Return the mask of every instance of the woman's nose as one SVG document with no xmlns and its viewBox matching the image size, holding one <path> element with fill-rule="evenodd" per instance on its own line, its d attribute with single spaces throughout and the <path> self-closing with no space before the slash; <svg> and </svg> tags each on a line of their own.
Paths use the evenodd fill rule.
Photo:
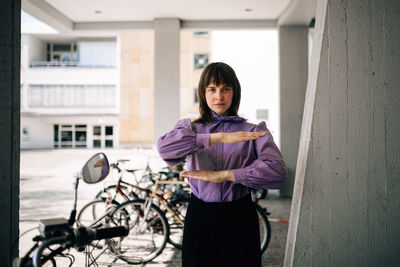
<svg viewBox="0 0 400 267">
<path fill-rule="evenodd" d="M 223 100 L 224 97 L 222 91 L 218 91 L 217 94 L 217 99 L 219 100 Z"/>
</svg>

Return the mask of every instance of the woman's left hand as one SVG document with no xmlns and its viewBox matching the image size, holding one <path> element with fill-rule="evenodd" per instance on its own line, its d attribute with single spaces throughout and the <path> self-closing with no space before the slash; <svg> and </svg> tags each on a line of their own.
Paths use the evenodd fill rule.
<svg viewBox="0 0 400 267">
<path fill-rule="evenodd" d="M 225 181 L 235 181 L 234 176 L 232 170 L 216 171 L 202 170 L 198 170 L 200 171 L 185 171 L 181 173 L 181 176 L 191 178 L 203 180 L 217 183 L 221 183 Z"/>
</svg>

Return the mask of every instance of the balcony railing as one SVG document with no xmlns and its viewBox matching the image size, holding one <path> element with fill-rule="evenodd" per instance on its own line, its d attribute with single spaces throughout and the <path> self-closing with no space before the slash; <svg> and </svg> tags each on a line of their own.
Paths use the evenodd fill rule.
<svg viewBox="0 0 400 267">
<path fill-rule="evenodd" d="M 117 89 L 115 85 L 28 85 L 27 90 L 27 102 L 28 108 L 80 108 L 84 107 L 89 108 L 115 108 L 117 101 Z"/>
<path fill-rule="evenodd" d="M 45 67 L 47 68 L 51 68 L 58 67 L 56 68 L 63 67 L 68 68 L 72 67 L 87 68 L 113 68 L 117 67 L 114 65 L 110 65 L 100 64 L 102 65 L 96 64 L 91 65 L 85 64 L 81 64 L 77 61 L 32 61 L 30 65 L 31 68 L 41 68 Z"/>
</svg>

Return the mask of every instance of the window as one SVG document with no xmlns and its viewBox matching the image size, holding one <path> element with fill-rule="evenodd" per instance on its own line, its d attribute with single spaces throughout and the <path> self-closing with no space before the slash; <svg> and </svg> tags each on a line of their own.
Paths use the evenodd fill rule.
<svg viewBox="0 0 400 267">
<path fill-rule="evenodd" d="M 59 147 L 59 125 L 54 125 L 53 130 L 54 128 L 54 141 L 53 139 L 54 143 L 54 147 L 57 148 Z"/>
<path fill-rule="evenodd" d="M 84 131 L 76 131 L 75 134 L 75 140 L 78 141 L 86 141 L 86 131 L 82 132 Z"/>
<path fill-rule="evenodd" d="M 194 57 L 194 69 L 201 69 L 205 68 L 208 64 L 209 60 L 209 58 L 208 54 L 195 54 Z"/>
<path fill-rule="evenodd" d="M 86 130 L 79 130 L 81 131 L 76 130 L 75 135 L 75 147 L 85 148 L 86 146 L 87 137 L 87 133 Z"/>
<path fill-rule="evenodd" d="M 64 141 L 68 141 L 72 142 L 72 131 L 62 131 L 61 134 L 61 141 L 66 142 Z"/>
<path fill-rule="evenodd" d="M 75 147 L 80 148 L 87 148 L 87 125 L 64 125 L 54 124 L 53 127 L 53 142 L 54 140 L 53 148 L 73 148 Z"/>
<path fill-rule="evenodd" d="M 100 136 L 101 134 L 101 126 L 94 126 L 93 129 L 93 135 Z"/>
<path fill-rule="evenodd" d="M 85 148 L 89 147 L 98 148 L 110 148 L 114 147 L 114 126 L 96 125 L 92 127 L 93 132 L 88 131 L 88 126 L 84 124 L 67 125 L 53 124 L 54 136 L 54 148 Z"/>
<path fill-rule="evenodd" d="M 55 66 L 60 66 L 58 62 L 64 62 L 68 64 L 73 60 L 75 61 L 76 56 L 73 55 L 76 53 L 76 43 L 47 43 L 46 48 L 46 55 L 47 61 L 54 61 Z"/>
<path fill-rule="evenodd" d="M 53 44 L 53 51 L 70 51 L 71 49 L 71 44 Z"/>
<path fill-rule="evenodd" d="M 112 149 L 113 145 L 113 126 L 105 126 L 105 147 L 107 148 L 111 147 Z"/>
<path fill-rule="evenodd" d="M 101 146 L 101 140 L 93 140 L 93 147 L 96 148 L 100 148 Z"/>
<path fill-rule="evenodd" d="M 71 60 L 71 56 L 72 55 L 66 54 L 62 56 L 62 61 L 65 62 L 69 62 Z"/>
<path fill-rule="evenodd" d="M 113 145 L 113 140 L 105 140 L 105 147 L 111 147 L 112 149 Z"/>
<path fill-rule="evenodd" d="M 71 148 L 73 147 L 72 142 L 72 137 L 73 135 L 71 130 L 65 130 L 62 126 L 61 135 L 61 147 L 64 148 Z"/>
<path fill-rule="evenodd" d="M 196 37 L 209 37 L 209 33 L 206 31 L 196 31 L 192 33 L 194 34 L 193 35 Z"/>
<path fill-rule="evenodd" d="M 93 148 L 98 148 L 102 147 L 101 143 L 102 139 L 102 135 L 101 126 L 93 126 Z"/>
<path fill-rule="evenodd" d="M 105 129 L 105 135 L 113 135 L 113 127 L 111 126 L 106 126 Z"/>
</svg>

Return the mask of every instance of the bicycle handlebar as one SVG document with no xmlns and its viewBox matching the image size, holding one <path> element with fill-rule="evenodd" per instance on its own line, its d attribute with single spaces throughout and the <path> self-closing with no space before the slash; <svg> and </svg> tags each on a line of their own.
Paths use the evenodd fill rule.
<svg viewBox="0 0 400 267">
<path fill-rule="evenodd" d="M 41 267 L 42 265 L 41 259 L 43 251 L 48 247 L 52 245 L 58 244 L 64 247 L 62 250 L 66 249 L 70 247 L 82 248 L 84 246 L 89 245 L 92 241 L 97 240 L 107 239 L 124 236 L 127 236 L 129 232 L 129 228 L 125 226 L 117 226 L 113 227 L 96 229 L 89 227 L 80 227 L 71 231 L 65 232 L 65 235 L 54 237 L 46 240 L 36 249 L 32 258 L 33 266 L 36 267 Z"/>
<path fill-rule="evenodd" d="M 75 246 L 79 246 L 86 245 L 90 244 L 92 241 L 97 240 L 108 239 L 116 237 L 126 236 L 129 232 L 129 228 L 128 228 L 124 226 L 118 226 L 114 227 L 106 228 L 95 229 L 87 227 L 81 227 L 76 230 L 75 239 Z"/>
</svg>

